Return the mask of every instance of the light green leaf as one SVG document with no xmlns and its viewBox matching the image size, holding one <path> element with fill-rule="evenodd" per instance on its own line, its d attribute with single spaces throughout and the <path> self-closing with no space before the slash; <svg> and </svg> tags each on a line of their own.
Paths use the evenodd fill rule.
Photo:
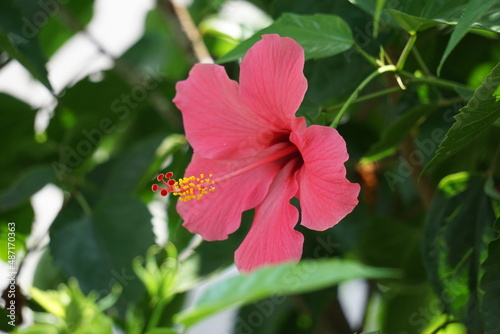
<svg viewBox="0 0 500 334">
<path fill-rule="evenodd" d="M 460 151 L 476 139 L 490 127 L 500 116 L 500 101 L 496 100 L 495 92 L 498 88 L 500 84 L 500 63 L 498 63 L 482 84 L 474 93 L 473 97 L 464 108 L 460 109 L 460 113 L 455 117 L 456 121 L 447 133 L 445 139 L 441 142 L 437 151 L 433 159 L 424 167 L 424 172 L 431 166 L 436 165 Z"/>
<path fill-rule="evenodd" d="M 301 15 L 286 13 L 270 26 L 258 32 L 248 39 L 239 44 L 237 47 L 219 59 L 217 63 L 223 63 L 239 59 L 245 54 L 248 49 L 261 39 L 262 34 L 278 34 L 283 37 L 291 37 L 301 45 L 304 49 L 306 59 L 315 59 L 327 57 L 335 55 L 350 49 L 353 44 L 353 39 L 351 30 L 347 23 L 341 18 L 337 16 L 321 14 L 311 15 Z"/>
<path fill-rule="evenodd" d="M 396 150 L 398 145 L 405 139 L 410 131 L 419 121 L 421 119 L 438 107 L 430 105 L 420 105 L 413 108 L 404 114 L 388 127 L 384 132 L 380 140 L 373 145 L 361 161 L 361 163 L 373 162 L 381 159 L 391 154 Z"/>
<path fill-rule="evenodd" d="M 168 328 L 155 328 L 146 332 L 146 334 L 178 334 L 178 332 L 172 329 Z"/>
<path fill-rule="evenodd" d="M 80 334 L 90 333 L 101 334 L 112 334 L 112 319 L 108 316 L 102 313 L 96 303 L 97 295 L 91 292 L 87 297 L 82 292 L 75 278 L 69 280 L 68 285 L 61 285 L 57 291 L 51 290 L 47 291 L 43 291 L 36 288 L 31 288 L 30 293 L 34 300 L 48 312 L 57 316 L 64 325 L 63 327 L 68 328 L 71 333 Z"/>
<path fill-rule="evenodd" d="M 470 28 L 477 20 L 480 17 L 491 7 L 499 0 L 471 0 L 464 9 L 463 15 L 457 24 L 453 32 L 447 45 L 443 55 L 440 61 L 437 72 L 439 76 L 439 74 L 445 61 L 449 55 L 459 42 L 466 34 Z"/>
<path fill-rule="evenodd" d="M 302 261 L 297 264 L 286 264 L 274 267 L 267 267 L 256 271 L 249 275 L 238 275 L 215 284 L 206 291 L 195 306 L 176 315 L 174 320 L 178 323 L 189 326 L 210 315 L 230 307 L 245 305 L 272 296 L 298 294 L 317 290 L 356 278 L 381 278 L 398 277 L 398 272 L 394 270 L 369 267 L 356 262 L 338 259 L 330 259 L 328 260 L 308 260 Z"/>
</svg>

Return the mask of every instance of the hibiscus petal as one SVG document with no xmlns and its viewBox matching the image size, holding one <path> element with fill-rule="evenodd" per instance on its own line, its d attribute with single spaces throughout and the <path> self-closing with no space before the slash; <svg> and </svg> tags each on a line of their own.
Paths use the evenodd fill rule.
<svg viewBox="0 0 500 334">
<path fill-rule="evenodd" d="M 269 189 L 269 193 L 261 204 L 256 208 L 254 220 L 251 228 L 244 240 L 235 253 L 235 264 L 240 271 L 248 272 L 264 265 L 269 265 L 287 262 L 296 262 L 300 260 L 302 252 L 302 247 L 304 239 L 302 234 L 294 229 L 298 219 L 298 210 L 290 204 L 290 200 L 296 194 L 298 186 L 294 174 L 294 169 L 297 163 L 297 158 L 287 164 L 278 174 L 275 178 Z"/>
<path fill-rule="evenodd" d="M 277 129 L 291 130 L 296 119 L 295 114 L 301 103 L 307 88 L 307 81 L 303 74 L 304 58 L 304 52 L 301 46 L 292 39 L 287 37 L 281 37 L 275 34 L 262 35 L 262 39 L 249 49 L 240 66 L 240 94 L 245 104 L 262 118 L 266 120 Z"/>
<path fill-rule="evenodd" d="M 200 234 L 204 240 L 210 241 L 215 240 L 224 240 L 240 226 L 242 212 L 255 207 L 262 202 L 274 177 L 281 167 L 275 163 L 269 163 L 260 167 L 218 182 L 214 185 L 215 191 L 207 193 L 199 200 L 194 199 L 186 202 L 179 201 L 177 205 L 177 211 L 184 220 L 183 226 L 191 232 Z M 217 180 L 261 160 L 265 157 L 283 149 L 288 144 L 280 144 L 269 148 L 253 157 L 239 160 L 214 160 L 206 159 L 195 153 L 185 175 L 198 177 L 201 173 L 207 177 L 212 174 L 211 180 Z"/>
<path fill-rule="evenodd" d="M 293 132 L 289 138 L 298 148 L 301 153 L 304 163 L 298 174 L 299 188 L 298 196 L 300 201 L 302 216 L 301 224 L 311 229 L 321 231 L 332 227 L 352 211 L 357 204 L 360 188 L 359 184 L 350 183 L 346 178 L 344 163 L 348 158 L 345 142 L 335 129 L 323 126 L 312 125 L 302 132 Z"/>
<path fill-rule="evenodd" d="M 186 137 L 196 153 L 208 159 L 217 159 L 226 158 L 235 159 L 252 155 L 268 145 L 268 142 L 259 139 L 263 128 L 267 128 L 264 122 L 255 115 L 251 110 L 246 107 L 239 96 L 238 83 L 229 79 L 223 67 L 218 65 L 208 64 L 196 64 L 190 72 L 188 79 L 177 83 L 176 88 L 177 93 L 173 101 L 182 113 Z"/>
</svg>

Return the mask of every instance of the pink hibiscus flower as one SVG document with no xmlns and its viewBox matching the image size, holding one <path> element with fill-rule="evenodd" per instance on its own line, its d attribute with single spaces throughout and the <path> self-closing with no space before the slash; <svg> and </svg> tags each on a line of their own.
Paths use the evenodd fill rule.
<svg viewBox="0 0 500 334">
<path fill-rule="evenodd" d="M 303 235 L 294 229 L 299 219 L 299 212 L 289 201 L 296 196 L 300 201 L 302 225 L 314 230 L 323 230 L 333 227 L 358 204 L 359 185 L 350 183 L 346 178 L 344 163 L 348 158 L 345 141 L 334 128 L 316 125 L 307 127 L 304 119 L 295 117 L 307 88 L 307 82 L 303 74 L 304 51 L 293 39 L 273 34 L 262 36 L 262 40 L 249 49 L 241 64 L 240 83 L 230 80 L 222 66 L 210 64 L 195 64 L 187 80 L 178 83 L 174 102 L 182 113 L 187 140 L 195 151 L 186 172 L 189 177 L 174 181 L 170 172 L 157 178 L 165 183 L 166 188 L 153 187 L 154 192 L 160 188 L 163 196 L 170 192 L 179 197 L 177 209 L 187 229 L 208 241 L 225 239 L 239 228 L 243 211 L 255 208 L 255 215 L 250 231 L 235 253 L 235 263 L 239 270 L 249 272 L 261 266 L 301 260 Z"/>
</svg>

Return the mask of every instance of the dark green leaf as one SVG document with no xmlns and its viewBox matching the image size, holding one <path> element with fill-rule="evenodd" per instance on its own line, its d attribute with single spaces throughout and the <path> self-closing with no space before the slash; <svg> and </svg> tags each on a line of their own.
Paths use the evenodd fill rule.
<svg viewBox="0 0 500 334">
<path fill-rule="evenodd" d="M 437 70 L 438 74 L 441 72 L 441 69 L 445 61 L 449 55 L 455 47 L 466 34 L 470 28 L 476 21 L 480 17 L 495 3 L 498 1 L 496 0 L 471 0 L 464 9 L 463 15 L 457 24 L 452 34 L 441 59 Z"/>
<path fill-rule="evenodd" d="M 363 235 L 355 251 L 362 262 L 370 266 L 396 268 L 403 270 L 404 279 L 413 284 L 420 283 L 426 279 L 421 260 L 420 242 L 422 233 L 409 222 L 400 222 L 388 219 L 376 218 L 372 217 L 371 222 L 365 226 Z"/>
<path fill-rule="evenodd" d="M 46 165 L 41 165 L 28 169 L 30 170 L 23 171 L 17 180 L 7 189 L 0 193 L 0 210 L 5 210 L 16 206 L 24 202 L 29 200 L 29 198 L 43 187 L 54 180 L 55 176 L 52 168 Z"/>
<path fill-rule="evenodd" d="M 500 237 L 488 244 L 488 256 L 481 266 L 484 271 L 484 275 L 481 280 L 481 288 L 484 292 L 483 302 L 481 308 L 485 312 L 486 326 L 485 334 L 494 334 L 500 332 L 500 305 L 498 302 L 498 297 L 500 294 Z M 497 218 L 495 225 L 498 233 L 500 226 L 500 218 Z"/>
<path fill-rule="evenodd" d="M 49 18 L 46 24 L 41 27 L 39 36 L 41 45 L 46 54 L 49 56 L 53 54 L 68 40 L 88 24 L 93 16 L 94 0 L 87 1 L 65 1 L 64 5 L 61 1 L 46 1 L 46 3 L 51 3 L 53 6 L 43 6 L 43 1 L 37 1 L 35 10 L 48 14 Z"/>
<path fill-rule="evenodd" d="M 0 1 L 0 49 L 6 50 L 11 56 L 15 58 L 36 78 L 50 90 L 52 90 L 48 77 L 48 73 L 45 67 L 46 59 L 42 52 L 38 39 L 39 26 L 27 20 L 23 13 L 14 5 L 13 1 Z"/>
<path fill-rule="evenodd" d="M 258 270 L 249 275 L 239 275 L 217 283 L 208 289 L 193 308 L 180 313 L 176 317 L 176 322 L 189 326 L 210 315 L 232 306 L 245 305 L 271 296 L 297 294 L 317 290 L 356 278 L 380 278 L 397 277 L 397 272 L 393 270 L 368 267 L 355 262 L 337 259 L 311 260 L 302 261 L 297 264 L 286 264 L 274 267 L 269 267 Z"/>
<path fill-rule="evenodd" d="M 430 167 L 441 162 L 460 151 L 476 139 L 490 127 L 500 116 L 500 103 L 494 94 L 500 85 L 500 63 L 498 63 L 482 84 L 474 93 L 472 98 L 465 107 L 461 109 L 459 114 L 455 117 L 456 121 L 446 135 L 445 139 L 441 142 L 437 151 L 434 157 L 425 167 L 424 171 Z"/>
<path fill-rule="evenodd" d="M 46 143 L 38 143 L 35 139 L 34 123 L 35 119 L 35 111 L 31 109 L 28 105 L 8 95 L 0 93 L 0 104 L 1 108 L 0 117 L 0 133 L 2 133 L 2 159 L 0 159 L 0 169 L 2 172 L 2 178 L 0 178 L 0 188 L 7 187 L 14 180 L 19 178 L 20 171 L 27 169 L 44 160 L 49 160 L 55 156 L 55 149 Z"/>
<path fill-rule="evenodd" d="M 276 34 L 293 38 L 304 48 L 306 59 L 317 59 L 332 56 L 348 50 L 352 46 L 353 42 L 352 32 L 346 22 L 341 18 L 337 16 L 320 14 L 312 15 L 299 15 L 286 13 L 270 26 L 256 33 L 249 39 L 243 42 L 230 52 L 219 59 L 217 63 L 223 63 L 235 60 L 242 57 L 250 47 L 260 40 L 263 34 Z"/>
<path fill-rule="evenodd" d="M 106 197 L 107 196 L 133 192 L 136 188 L 141 180 L 147 173 L 156 156 L 156 152 L 163 138 L 159 136 L 154 136 L 143 140 L 138 143 L 121 157 L 111 162 L 112 168 L 109 174 L 106 178 L 102 191 L 102 196 Z"/>
<path fill-rule="evenodd" d="M 119 283 L 125 288 L 119 302 L 118 307 L 123 311 L 128 303 L 138 302 L 143 296 L 144 288 L 140 281 L 134 274 L 131 266 L 133 258 L 145 255 L 147 250 L 154 242 L 154 235 L 152 230 L 150 213 L 143 203 L 130 195 L 117 195 L 106 198 L 84 213 L 77 203 L 72 203 L 60 212 L 50 229 L 50 249 L 55 262 L 66 274 L 77 278 L 83 291 L 87 293 L 92 290 L 96 290 L 102 295 L 109 294 L 114 284 Z M 85 201 L 81 197 L 80 202 Z"/>
<path fill-rule="evenodd" d="M 430 287 L 427 283 L 414 285 L 404 285 L 395 283 L 389 285 L 382 294 L 382 311 L 380 317 L 380 323 L 381 333 L 396 333 L 419 334 L 423 333 L 430 321 L 436 316 L 440 314 L 439 308 L 434 306 L 435 300 Z"/>
<path fill-rule="evenodd" d="M 388 9 L 389 14 L 393 17 L 400 26 L 411 34 L 413 35 L 420 31 L 423 31 L 436 26 L 443 24 L 451 24 L 448 22 L 428 19 L 411 15 L 392 9 Z"/>
<path fill-rule="evenodd" d="M 369 151 L 363 158 L 361 163 L 377 161 L 395 152 L 399 144 L 405 139 L 412 128 L 426 115 L 436 109 L 436 106 L 428 105 L 420 105 L 413 108 L 404 114 L 388 127 L 386 129 L 383 133 L 381 139 L 371 147 Z"/>
<path fill-rule="evenodd" d="M 258 334 L 268 334 L 283 333 L 283 328 L 287 325 L 293 325 L 286 320 L 291 316 L 294 309 L 293 305 L 288 298 L 280 296 L 280 297 L 267 298 L 255 303 L 240 308 L 234 326 L 234 334 L 243 334 L 252 332 Z M 262 323 L 254 321 L 255 314 L 262 314 L 264 315 Z"/>
<path fill-rule="evenodd" d="M 467 184 L 467 188 L 451 197 L 446 193 L 439 191 L 432 203 L 425 222 L 423 243 L 424 261 L 429 279 L 445 308 L 446 312 L 454 315 L 463 322 L 473 331 L 481 331 L 484 325 L 483 316 L 479 309 L 481 302 L 482 293 L 479 289 L 479 280 L 482 275 L 480 264 L 485 259 L 487 243 L 494 238 L 492 229 L 495 217 L 489 198 L 484 192 L 484 185 L 486 180 L 478 177 L 471 177 Z M 459 179 L 456 181 L 462 184 L 465 180 Z M 460 184 L 455 189 L 462 189 Z"/>
</svg>

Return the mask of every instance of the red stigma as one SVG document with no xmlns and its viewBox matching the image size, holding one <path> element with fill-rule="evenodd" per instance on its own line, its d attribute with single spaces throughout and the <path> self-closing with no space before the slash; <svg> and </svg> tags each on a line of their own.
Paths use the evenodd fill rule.
<svg viewBox="0 0 500 334">
<path fill-rule="evenodd" d="M 175 180 L 170 178 L 174 175 L 172 172 L 168 172 L 164 174 L 158 174 L 156 178 L 157 180 L 162 182 L 165 186 L 166 187 L 161 187 L 157 184 L 153 184 L 151 188 L 153 192 L 156 192 L 157 190 L 161 190 L 160 193 L 162 196 L 166 196 L 167 194 L 171 192 L 175 192 L 174 186 L 176 182 Z"/>
</svg>

